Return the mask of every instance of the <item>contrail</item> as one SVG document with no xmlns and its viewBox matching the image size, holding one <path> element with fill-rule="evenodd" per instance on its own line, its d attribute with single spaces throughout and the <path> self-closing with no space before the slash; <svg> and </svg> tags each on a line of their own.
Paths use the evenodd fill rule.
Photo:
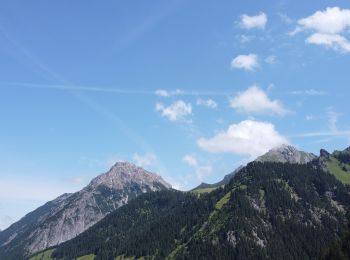
<svg viewBox="0 0 350 260">
<path fill-rule="evenodd" d="M 0 87 L 12 87 L 40 89 L 49 89 L 67 91 L 78 91 L 91 92 L 112 93 L 126 95 L 155 95 L 158 89 L 152 90 L 136 90 L 117 88 L 107 87 L 109 88 L 103 87 L 92 87 L 66 84 L 40 84 L 36 83 L 14 82 L 0 82 Z M 206 91 L 202 91 L 190 90 L 189 91 L 181 90 L 181 93 L 171 94 L 168 96 L 227 96 L 227 97 L 233 94 L 233 92 Z M 169 91 L 170 94 L 174 91 Z"/>
<path fill-rule="evenodd" d="M 154 95 L 154 91 L 132 90 L 123 89 L 111 88 L 88 87 L 84 86 L 72 85 L 64 85 L 56 84 L 58 85 L 50 84 L 41 84 L 31 83 L 11 82 L 1 82 L 0 86 L 5 86 L 18 87 L 27 88 L 48 89 L 52 89 L 70 91 L 79 91 L 96 92 L 100 92 L 113 93 L 120 94 L 141 95 Z"/>
</svg>

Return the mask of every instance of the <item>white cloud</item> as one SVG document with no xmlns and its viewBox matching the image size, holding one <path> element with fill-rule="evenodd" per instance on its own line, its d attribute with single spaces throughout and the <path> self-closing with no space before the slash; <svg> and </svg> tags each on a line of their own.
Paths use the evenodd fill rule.
<svg viewBox="0 0 350 260">
<path fill-rule="evenodd" d="M 310 30 L 315 32 L 307 38 L 306 41 L 307 43 L 319 45 L 323 45 L 338 51 L 346 52 L 350 52 L 350 41 L 343 35 L 350 27 L 350 9 L 342 9 L 338 7 L 329 7 L 322 11 L 317 11 L 312 15 L 308 17 L 298 20 L 298 27 L 289 35 L 295 35 L 295 34 L 305 30 Z"/>
<path fill-rule="evenodd" d="M 265 153 L 272 148 L 282 144 L 288 144 L 288 140 L 277 132 L 274 125 L 268 122 L 262 122 L 251 120 L 246 120 L 236 124 L 230 125 L 228 129 L 219 133 L 213 137 L 208 139 L 204 138 L 200 138 L 197 142 L 198 146 L 204 150 L 215 153 L 231 153 L 243 155 L 248 155 L 252 158 L 256 157 Z"/>
<path fill-rule="evenodd" d="M 240 17 L 241 19 L 240 23 L 243 28 L 248 29 L 258 28 L 259 29 L 264 29 L 266 25 L 268 19 L 266 14 L 262 12 L 261 13 L 255 16 L 249 16 L 245 14 L 244 14 Z"/>
<path fill-rule="evenodd" d="M 259 57 L 255 54 L 250 54 L 246 55 L 239 55 L 234 58 L 231 63 L 231 68 L 234 69 L 242 69 L 252 71 L 259 67 L 258 58 Z"/>
<path fill-rule="evenodd" d="M 135 164 L 141 167 L 147 167 L 153 165 L 157 160 L 157 156 L 151 153 L 147 153 L 143 155 L 140 155 L 136 153 L 133 156 L 132 160 L 136 163 Z"/>
<path fill-rule="evenodd" d="M 341 35 L 337 34 L 331 34 L 315 33 L 306 39 L 307 44 L 308 43 L 318 45 L 323 45 L 327 47 L 331 48 L 337 51 L 348 52 L 350 52 L 350 41 Z"/>
<path fill-rule="evenodd" d="M 302 28 L 307 29 L 311 29 L 323 33 L 332 34 L 342 33 L 345 29 L 350 28 L 350 9 L 341 9 L 338 7 L 331 7 L 333 8 L 328 7 L 325 11 L 317 11 L 312 15 L 308 17 L 299 20 L 298 23 Z"/>
<path fill-rule="evenodd" d="M 217 108 L 218 105 L 217 104 L 213 99 L 209 99 L 205 100 L 201 99 L 197 99 L 197 103 L 195 103 L 199 106 L 203 106 L 214 109 Z"/>
<path fill-rule="evenodd" d="M 171 105 L 166 107 L 161 103 L 156 103 L 156 111 L 160 112 L 162 116 L 167 118 L 171 121 L 177 121 L 185 119 L 185 117 L 192 114 L 192 107 L 191 103 L 186 103 L 182 100 L 178 100 Z"/>
<path fill-rule="evenodd" d="M 197 177 L 200 180 L 204 178 L 202 177 L 208 176 L 211 174 L 213 169 L 211 164 L 209 163 L 208 163 L 204 165 L 200 165 L 197 160 L 193 155 L 186 155 L 183 157 L 183 161 L 194 169 Z"/>
<path fill-rule="evenodd" d="M 287 110 L 283 107 L 279 100 L 270 100 L 266 93 L 257 86 L 254 85 L 250 87 L 245 91 L 240 93 L 236 96 L 230 100 L 230 106 L 238 111 L 247 113 L 266 114 L 273 114 L 282 116 L 286 114 Z"/>
<path fill-rule="evenodd" d="M 168 97 L 177 95 L 181 95 L 184 94 L 184 91 L 179 89 L 174 90 L 170 91 L 163 89 L 159 89 L 155 91 L 155 93 L 157 96 L 164 97 Z"/>
</svg>

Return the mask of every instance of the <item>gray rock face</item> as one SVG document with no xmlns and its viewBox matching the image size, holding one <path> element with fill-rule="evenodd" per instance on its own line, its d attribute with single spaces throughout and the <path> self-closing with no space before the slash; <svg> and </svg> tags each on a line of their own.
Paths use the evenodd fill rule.
<svg viewBox="0 0 350 260">
<path fill-rule="evenodd" d="M 0 237 L 0 250 L 9 250 L 14 246 L 21 245 L 27 254 L 31 254 L 59 244 L 75 237 L 93 225 L 114 210 L 127 203 L 130 199 L 134 198 L 143 193 L 148 192 L 171 188 L 172 187 L 159 176 L 127 162 L 118 162 L 107 172 L 98 176 L 92 180 L 88 186 L 77 192 L 72 194 L 64 194 L 27 215 L 18 222 L 12 225 L 5 236 Z"/>
<path fill-rule="evenodd" d="M 298 150 L 294 147 L 290 145 L 282 145 L 280 146 L 272 149 L 265 154 L 257 158 L 255 161 L 266 162 L 270 162 L 295 163 L 304 164 L 309 162 L 317 158 L 314 154 L 301 151 Z"/>
</svg>

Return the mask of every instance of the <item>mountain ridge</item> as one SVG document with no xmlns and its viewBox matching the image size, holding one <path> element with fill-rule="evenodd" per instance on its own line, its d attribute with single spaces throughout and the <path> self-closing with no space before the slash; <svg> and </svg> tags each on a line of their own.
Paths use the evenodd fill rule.
<svg viewBox="0 0 350 260">
<path fill-rule="evenodd" d="M 254 161 L 265 162 L 270 162 L 293 163 L 297 163 L 304 164 L 309 162 L 317 158 L 317 156 L 311 153 L 306 152 L 297 150 L 294 146 L 286 144 L 282 144 L 271 149 L 264 154 L 256 158 Z M 200 193 L 205 192 L 209 192 L 216 188 L 226 184 L 233 178 L 235 174 L 245 167 L 242 165 L 232 172 L 224 176 L 222 180 L 216 183 L 210 184 L 203 182 L 190 191 Z"/>
<path fill-rule="evenodd" d="M 74 239 L 66 242 L 53 250 L 51 259 L 72 259 L 86 255 L 92 255 L 95 260 L 128 258 L 135 259 L 142 257 L 146 259 L 289 259 L 318 259 L 322 249 L 327 247 L 345 233 L 349 222 L 350 198 L 349 189 L 321 167 L 315 159 L 307 164 L 253 161 L 237 173 L 228 184 L 200 196 L 190 193 L 180 193 L 171 191 L 148 193 L 112 213 L 107 217 Z"/>
<path fill-rule="evenodd" d="M 129 200 L 133 199 L 142 193 L 155 191 L 163 189 L 169 189 L 172 187 L 162 179 L 159 175 L 147 171 L 133 164 L 126 162 L 118 162 L 110 168 L 110 170 L 97 176 L 86 186 L 81 190 L 77 192 L 63 194 L 26 215 L 19 221 L 13 224 L 7 229 L 0 233 L 0 257 L 2 252 L 7 252 L 15 250 L 22 251 L 23 254 L 31 254 L 45 249 L 71 239 L 96 223 L 108 214 L 123 205 L 127 204 Z"/>
</svg>

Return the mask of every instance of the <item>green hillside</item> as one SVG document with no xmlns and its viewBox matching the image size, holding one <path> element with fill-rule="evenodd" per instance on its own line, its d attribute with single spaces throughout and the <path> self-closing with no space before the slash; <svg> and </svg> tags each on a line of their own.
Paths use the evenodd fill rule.
<svg viewBox="0 0 350 260">
<path fill-rule="evenodd" d="M 348 148 L 343 151 L 336 151 L 330 156 L 329 157 L 327 163 L 327 170 L 331 173 L 339 180 L 345 184 L 350 184 L 350 148 Z"/>
</svg>

